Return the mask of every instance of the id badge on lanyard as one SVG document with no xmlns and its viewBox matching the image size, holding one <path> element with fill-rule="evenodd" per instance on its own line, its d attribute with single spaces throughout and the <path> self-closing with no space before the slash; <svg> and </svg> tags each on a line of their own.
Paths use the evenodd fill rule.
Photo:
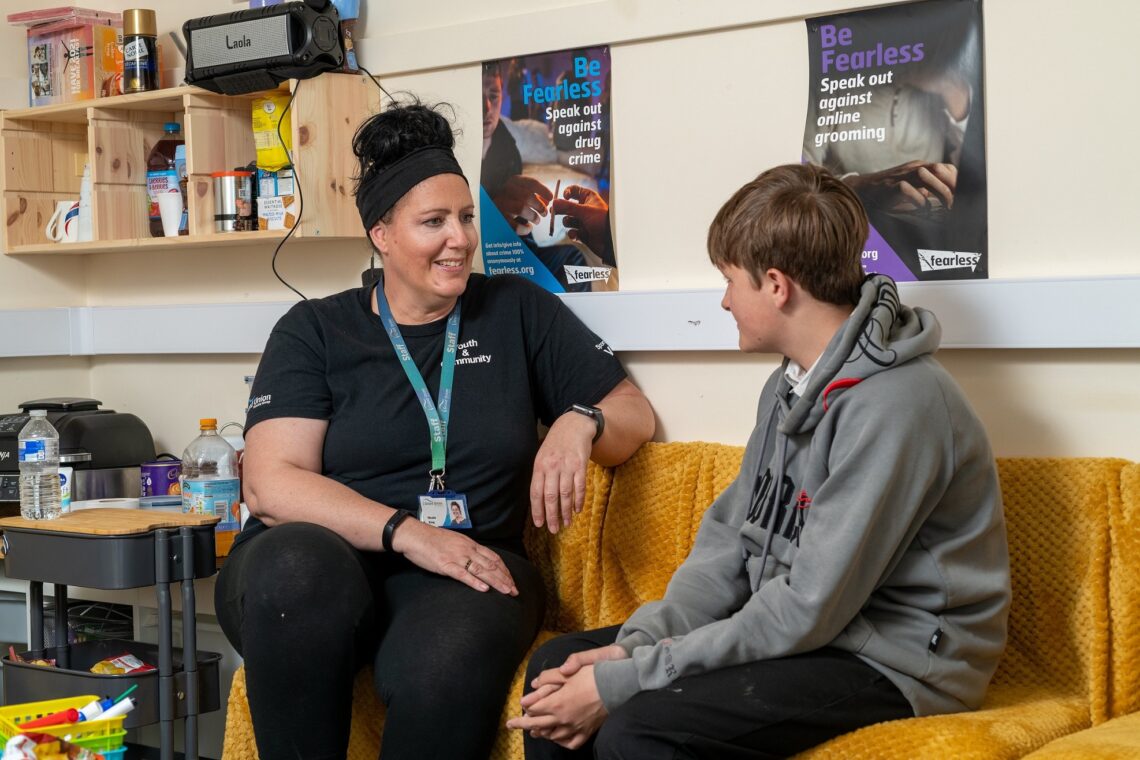
<svg viewBox="0 0 1140 760">
<path fill-rule="evenodd" d="M 428 421 L 431 445 L 431 466 L 427 491 L 419 496 L 419 519 L 428 525 L 454 529 L 471 529 L 472 523 L 465 495 L 447 488 L 444 481 L 446 473 L 446 446 L 460 322 L 460 298 L 456 303 L 447 322 L 438 400 L 433 400 L 422 376 L 412 359 L 383 291 L 382 283 L 375 287 L 377 305 L 383 325 L 401 365 L 413 388 Z"/>
<path fill-rule="evenodd" d="M 454 529 L 470 529 L 472 525 L 469 514 L 465 495 L 454 491 L 446 490 L 431 490 L 419 496 L 419 519 L 429 525 Z"/>
</svg>

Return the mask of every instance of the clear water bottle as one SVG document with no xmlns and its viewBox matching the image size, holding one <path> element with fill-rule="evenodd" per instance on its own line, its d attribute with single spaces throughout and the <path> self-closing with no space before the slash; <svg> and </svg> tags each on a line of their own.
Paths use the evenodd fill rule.
<svg viewBox="0 0 1140 760">
<path fill-rule="evenodd" d="M 30 411 L 30 420 L 21 430 L 18 436 L 20 507 L 21 516 L 27 519 L 57 519 L 61 513 L 61 489 L 59 473 L 59 435 L 48 420 L 46 410 L 35 409 Z"/>
<path fill-rule="evenodd" d="M 240 486 L 237 452 L 218 432 L 216 418 L 202 418 L 200 422 L 200 434 L 183 452 L 180 481 L 183 513 L 212 515 L 220 518 L 216 536 L 216 548 L 219 555 L 226 555 L 238 528 L 240 509 Z"/>
</svg>

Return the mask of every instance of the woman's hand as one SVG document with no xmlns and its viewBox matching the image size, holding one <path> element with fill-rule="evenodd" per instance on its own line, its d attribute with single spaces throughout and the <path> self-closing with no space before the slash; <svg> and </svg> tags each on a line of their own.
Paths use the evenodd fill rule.
<svg viewBox="0 0 1140 760">
<path fill-rule="evenodd" d="M 597 430 L 596 423 L 587 416 L 574 412 L 567 412 L 558 418 L 551 426 L 536 456 L 532 474 L 530 493 L 532 519 L 536 527 L 546 526 L 551 533 L 557 533 L 561 525 L 569 527 L 573 513 L 581 512 L 585 493 L 586 469 L 591 453 L 593 438 Z"/>
<path fill-rule="evenodd" d="M 493 588 L 501 593 L 512 596 L 518 596 L 517 586 L 498 554 L 456 531 L 429 526 L 417 520 L 404 520 L 393 533 L 392 544 L 393 550 L 403 555 L 414 564 L 430 572 L 450 577 L 483 592 Z"/>
</svg>

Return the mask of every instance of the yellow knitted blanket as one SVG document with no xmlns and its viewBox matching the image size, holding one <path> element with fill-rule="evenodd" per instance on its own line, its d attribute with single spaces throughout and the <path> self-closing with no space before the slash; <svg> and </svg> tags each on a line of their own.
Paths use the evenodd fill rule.
<svg viewBox="0 0 1140 760">
<path fill-rule="evenodd" d="M 804 759 L 1020 758 L 1056 739 L 1140 708 L 1140 617 L 1129 618 L 1140 593 L 1140 466 L 1113 459 L 1041 459 L 998 460 L 1010 545 L 1013 592 L 1009 643 L 983 709 L 976 712 L 879 724 L 845 735 L 799 756 Z M 660 598 L 673 571 L 688 554 L 704 510 L 738 473 L 743 451 L 740 447 L 694 442 L 645 445 L 630 461 L 615 469 L 589 466 L 586 507 L 570 527 L 555 536 L 534 529 L 526 534 L 527 547 L 547 586 L 549 604 L 545 626 L 534 647 L 558 633 L 620 623 L 641 603 Z M 372 691 L 370 674 L 364 672 L 356 683 L 349 757 L 353 760 L 375 760 L 382 733 L 383 709 Z M 239 669 L 230 692 L 223 760 L 257 759 L 246 699 L 244 672 Z M 492 755 L 496 760 L 523 759 L 521 735 L 501 730 Z M 503 721 L 518 713 L 524 662 L 503 711 Z"/>
</svg>

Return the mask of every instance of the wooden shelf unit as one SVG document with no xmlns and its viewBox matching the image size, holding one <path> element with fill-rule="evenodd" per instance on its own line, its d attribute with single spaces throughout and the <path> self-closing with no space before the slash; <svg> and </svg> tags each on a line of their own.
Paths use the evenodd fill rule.
<svg viewBox="0 0 1140 760">
<path fill-rule="evenodd" d="M 264 243 L 279 240 L 286 231 L 215 233 L 212 173 L 247 164 L 256 157 L 251 122 L 251 101 L 260 94 L 225 96 L 188 86 L 145 93 L 0 112 L 0 153 L 5 161 L 0 178 L 0 218 L 4 218 L 3 251 L 7 254 L 78 254 L 129 250 L 148 251 Z M 362 76 L 332 73 L 290 84 L 279 93 L 297 92 L 290 110 L 294 163 L 304 199 L 301 219 L 294 239 L 358 239 L 362 232 L 352 193 L 355 162 L 350 141 L 358 124 L 378 109 L 378 89 Z M 164 122 L 180 122 L 187 153 L 189 236 L 157 238 L 150 236 L 146 211 L 146 158 L 155 142 L 162 138 Z M 78 198 L 85 161 L 91 163 L 93 242 L 54 244 L 43 233 L 57 201 Z"/>
</svg>

